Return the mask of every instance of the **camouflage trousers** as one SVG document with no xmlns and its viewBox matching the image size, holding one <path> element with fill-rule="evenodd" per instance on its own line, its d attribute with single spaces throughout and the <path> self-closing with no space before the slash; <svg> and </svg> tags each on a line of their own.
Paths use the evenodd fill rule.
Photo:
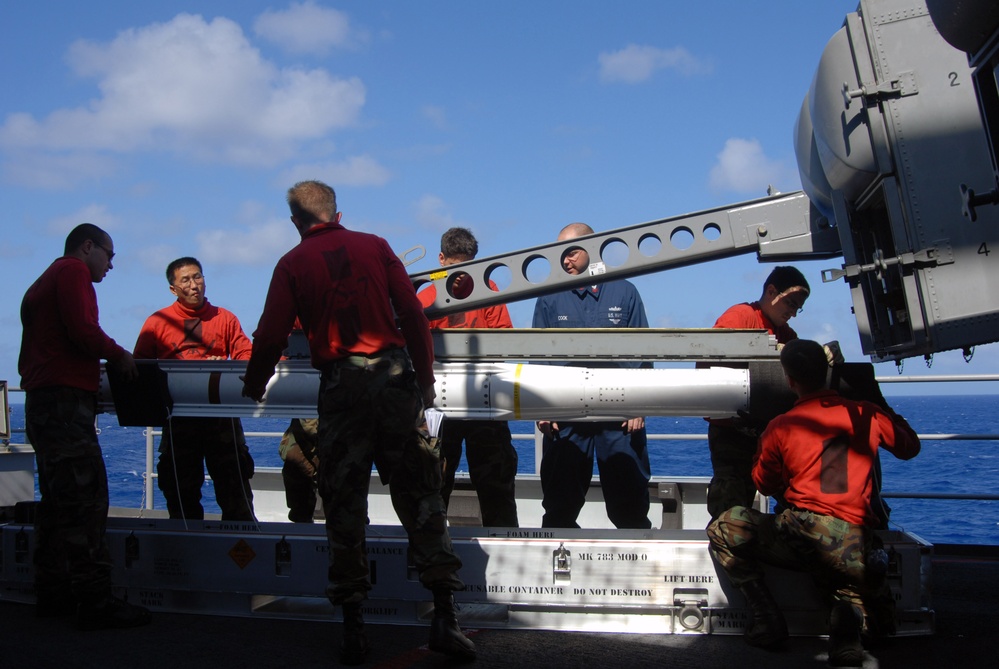
<svg viewBox="0 0 999 669">
<path fill-rule="evenodd" d="M 753 457 L 757 447 L 757 438 L 738 428 L 722 425 L 710 424 L 708 428 L 708 442 L 713 474 L 707 494 L 707 509 L 712 519 L 716 519 L 726 510 L 737 506 L 752 507 L 757 491 L 752 478 Z"/>
<path fill-rule="evenodd" d="M 166 500 L 170 518 L 204 519 L 204 509 L 201 503 L 206 467 L 212 480 L 216 499 L 223 520 L 255 520 L 253 509 L 253 494 L 249 481 L 254 472 L 254 461 L 247 447 L 240 420 L 236 418 L 174 418 L 164 427 L 159 449 L 160 455 L 157 466 L 158 485 Z"/>
<path fill-rule="evenodd" d="M 285 489 L 286 502 L 289 509 L 288 518 L 293 522 L 313 523 L 317 499 L 318 455 L 318 419 L 301 419 L 295 418 L 285 432 L 279 445 L 279 453 L 284 463 L 282 469 L 282 477 Z"/>
<path fill-rule="evenodd" d="M 70 387 L 60 386 L 26 392 L 25 402 L 26 434 L 35 451 L 40 495 L 35 517 L 35 584 L 39 596 L 65 598 L 70 591 L 80 600 L 98 599 L 110 592 L 112 562 L 106 538 L 107 517 L 109 504 L 107 474 L 95 428 L 96 394 Z"/>
<path fill-rule="evenodd" d="M 429 589 L 461 590 L 465 587 L 456 574 L 462 563 L 455 553 L 447 530 L 445 506 L 441 495 L 442 474 L 439 452 L 432 444 L 425 426 L 422 397 L 407 353 L 397 349 L 372 358 L 352 357 L 323 369 L 318 402 L 319 420 L 319 493 L 327 510 L 326 529 L 330 552 L 328 597 L 333 604 L 362 602 L 371 587 L 366 547 L 367 498 L 373 462 L 383 482 L 388 485 L 393 506 L 408 535 L 411 556 L 423 586 Z"/>
<path fill-rule="evenodd" d="M 741 586 L 747 582 L 763 578 L 762 564 L 766 564 L 810 573 L 820 589 L 835 600 L 849 602 L 865 612 L 865 597 L 872 594 L 872 586 L 867 581 L 865 562 L 871 543 L 871 532 L 865 528 L 828 516 L 803 510 L 787 509 L 777 515 L 762 513 L 754 509 L 738 506 L 727 510 L 709 524 L 707 531 L 712 555 L 726 572 L 734 585 Z"/>
<path fill-rule="evenodd" d="M 515 480 L 518 463 L 518 458 L 507 422 L 501 421 L 448 419 L 443 422 L 439 442 L 441 456 L 445 462 L 442 495 L 446 508 L 454 487 L 455 475 L 461 458 L 463 441 L 465 446 L 470 480 L 476 491 L 481 512 L 483 527 L 519 527 L 515 495 Z"/>
</svg>

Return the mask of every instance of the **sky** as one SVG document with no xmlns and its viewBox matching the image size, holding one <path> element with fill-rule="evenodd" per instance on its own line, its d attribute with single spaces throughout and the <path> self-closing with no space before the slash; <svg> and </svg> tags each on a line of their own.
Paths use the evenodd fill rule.
<svg viewBox="0 0 999 669">
<path fill-rule="evenodd" d="M 21 336 L 18 308 L 25 290 L 62 251 L 66 233 L 82 221 L 102 226 L 114 239 L 114 268 L 97 288 L 102 326 L 117 342 L 131 350 L 145 317 L 172 302 L 164 272 L 171 259 L 192 254 L 203 263 L 209 301 L 236 313 L 248 335 L 256 328 L 274 262 L 298 241 L 284 201 L 287 188 L 301 179 L 321 179 L 336 188 L 344 226 L 384 236 L 397 253 L 411 259 L 427 254 L 407 268 L 417 273 L 436 267 L 441 232 L 456 224 L 474 230 L 484 257 L 549 243 L 566 223 L 583 220 L 599 232 L 764 197 L 769 185 L 784 193 L 801 189 L 793 148 L 793 127 L 824 46 L 858 4 L 856 0 L 742 2 L 714 0 L 699 2 L 565 0 L 486 2 L 373 0 L 362 2 L 219 0 L 138 2 L 38 0 L 0 3 L 0 197 L 4 218 L 0 260 L 7 273 L 8 307 L 0 312 L 0 378 L 18 386 L 17 359 Z M 756 299 L 771 267 L 751 254 L 636 278 L 652 327 L 708 327 L 731 304 Z M 845 282 L 822 283 L 821 271 L 842 266 L 840 258 L 797 263 L 813 287 L 804 311 L 790 323 L 803 338 L 839 341 L 847 360 L 865 362 Z M 979 346 L 969 364 L 958 350 L 904 361 L 902 375 L 999 373 L 999 347 Z M 903 383 L 885 387 L 886 394 L 999 392 L 999 388 L 958 383 L 923 388 Z M 529 327 L 534 300 L 509 304 L 515 327 Z M 894 362 L 876 365 L 878 376 L 898 376 Z"/>
</svg>

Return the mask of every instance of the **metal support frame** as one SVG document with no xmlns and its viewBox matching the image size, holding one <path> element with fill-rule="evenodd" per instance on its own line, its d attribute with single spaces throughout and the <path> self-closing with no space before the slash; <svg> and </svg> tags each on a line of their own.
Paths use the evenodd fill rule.
<svg viewBox="0 0 999 669">
<path fill-rule="evenodd" d="M 762 259 L 777 261 L 787 258 L 827 258 L 841 255 L 837 232 L 800 191 L 640 224 L 462 263 L 409 275 L 418 291 L 432 283 L 436 289 L 435 302 L 424 310 L 430 319 L 452 313 L 530 298 L 587 284 L 597 275 L 603 280 L 622 279 L 716 259 L 755 252 Z M 561 270 L 563 255 L 571 249 L 580 247 L 586 250 L 591 260 L 589 274 L 570 275 Z M 451 285 L 461 274 L 471 277 L 471 292 L 460 298 L 452 294 Z M 508 286 L 495 279 L 508 272 L 512 276 Z M 627 257 L 616 263 L 617 247 L 623 247 Z M 499 292 L 490 289 L 490 280 L 499 286 Z M 469 281 L 463 281 L 463 291 L 467 289 Z"/>
</svg>

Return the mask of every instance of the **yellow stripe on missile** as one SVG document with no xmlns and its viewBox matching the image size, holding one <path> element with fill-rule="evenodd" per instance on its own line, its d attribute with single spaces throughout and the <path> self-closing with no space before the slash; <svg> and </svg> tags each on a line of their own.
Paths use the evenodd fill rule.
<svg viewBox="0 0 999 669">
<path fill-rule="evenodd" d="M 521 392 L 520 376 L 523 363 L 518 363 L 516 367 L 513 391 L 514 411 L 514 415 L 516 419 L 520 419 L 521 415 L 521 400 L 520 396 Z"/>
</svg>

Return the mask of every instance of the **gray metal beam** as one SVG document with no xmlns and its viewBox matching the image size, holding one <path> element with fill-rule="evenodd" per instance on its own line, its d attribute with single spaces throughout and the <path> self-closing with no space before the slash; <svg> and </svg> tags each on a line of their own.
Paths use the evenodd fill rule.
<svg viewBox="0 0 999 669">
<path fill-rule="evenodd" d="M 561 242 L 557 242 L 410 275 L 418 291 L 432 283 L 436 289 L 436 300 L 425 311 L 430 318 L 497 304 L 513 302 L 592 283 L 597 275 L 601 280 L 622 279 L 717 259 L 754 252 L 762 259 L 776 262 L 784 259 L 825 258 L 841 255 L 838 233 L 810 202 L 805 194 L 799 191 L 639 224 Z M 561 258 L 569 249 L 577 247 L 585 248 L 591 259 L 589 274 L 569 275 L 562 270 Z M 450 292 L 450 283 L 462 273 L 471 277 L 472 289 L 469 295 L 459 298 Z M 510 274 L 509 286 L 496 281 L 500 291 L 490 289 L 490 281 Z M 615 262 L 622 249 L 626 254 L 622 262 Z"/>
<path fill-rule="evenodd" d="M 452 329 L 432 331 L 436 361 L 442 362 L 472 362 L 518 360 L 562 360 L 605 361 L 609 360 L 696 361 L 723 361 L 776 360 L 778 356 L 776 339 L 765 331 L 713 329 Z"/>
</svg>

